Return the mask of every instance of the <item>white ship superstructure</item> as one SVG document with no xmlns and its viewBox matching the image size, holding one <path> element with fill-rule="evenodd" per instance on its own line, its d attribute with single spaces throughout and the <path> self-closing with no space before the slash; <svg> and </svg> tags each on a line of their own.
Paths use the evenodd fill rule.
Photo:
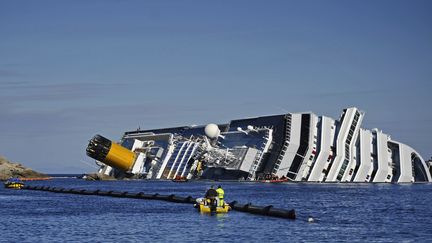
<svg viewBox="0 0 432 243">
<path fill-rule="evenodd" d="M 323 116 L 320 118 L 320 122 L 318 126 L 318 141 L 317 153 L 318 155 L 310 173 L 309 174 L 308 181 L 317 182 L 323 181 L 329 169 L 330 162 L 332 161 L 334 154 L 334 148 L 333 144 L 335 143 L 336 126 L 336 122 L 332 119 L 328 117 Z"/>
<path fill-rule="evenodd" d="M 410 147 L 394 140 L 388 135 L 377 129 L 368 130 L 361 127 L 365 113 L 354 107 L 345 109 L 338 120 L 323 116 L 318 116 L 312 113 L 294 113 L 233 120 L 227 124 L 210 124 L 206 126 L 191 126 L 126 132 L 118 145 L 98 135 L 91 140 L 87 149 L 87 154 L 101 162 L 99 173 L 119 178 L 126 177 L 153 179 L 168 179 L 183 178 L 194 179 L 203 178 L 207 179 L 256 180 L 268 178 L 280 178 L 292 181 L 327 182 L 391 182 L 395 183 L 416 182 L 432 182 L 430 166 L 416 151 Z"/>
</svg>

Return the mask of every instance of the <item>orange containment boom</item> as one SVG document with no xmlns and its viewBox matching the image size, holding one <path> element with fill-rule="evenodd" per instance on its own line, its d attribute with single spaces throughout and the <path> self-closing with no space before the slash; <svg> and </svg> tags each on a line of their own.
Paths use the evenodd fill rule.
<svg viewBox="0 0 432 243">
<path fill-rule="evenodd" d="M 89 142 L 87 147 L 86 152 L 88 156 L 124 172 L 130 171 L 136 159 L 136 154 L 128 149 L 100 135 L 95 135 Z"/>
<path fill-rule="evenodd" d="M 20 177 L 19 179 L 22 181 L 36 181 L 45 180 L 49 180 L 53 178 L 51 177 L 44 177 L 34 178 L 30 178 Z"/>
</svg>

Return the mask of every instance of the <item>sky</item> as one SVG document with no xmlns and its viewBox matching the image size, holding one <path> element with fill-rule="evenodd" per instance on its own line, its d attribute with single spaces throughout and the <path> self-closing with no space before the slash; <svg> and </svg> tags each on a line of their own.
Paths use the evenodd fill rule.
<svg viewBox="0 0 432 243">
<path fill-rule="evenodd" d="M 432 156 L 432 116 L 430 107 L 432 84 L 432 1 L 365 0 L 361 1 L 302 1 L 130 1 L 79 1 L 12 1 L 0 0 L 0 154 L 11 160 L 46 173 L 82 173 L 95 171 L 94 161 L 86 156 L 85 151 L 89 139 L 98 133 L 113 140 L 119 140 L 125 131 L 207 123 L 226 123 L 233 119 L 291 112 L 310 111 L 337 119 L 344 108 L 354 106 L 364 111 L 363 129 L 378 128 L 391 137 L 414 148 L 427 160 Z"/>
</svg>

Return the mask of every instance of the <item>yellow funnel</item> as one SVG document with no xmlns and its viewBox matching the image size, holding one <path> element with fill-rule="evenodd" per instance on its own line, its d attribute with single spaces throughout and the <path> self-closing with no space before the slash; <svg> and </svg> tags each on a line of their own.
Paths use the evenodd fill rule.
<svg viewBox="0 0 432 243">
<path fill-rule="evenodd" d="M 136 154 L 131 151 L 112 141 L 100 135 L 96 135 L 90 140 L 86 150 L 88 156 L 124 172 L 130 171 L 136 159 Z"/>
<path fill-rule="evenodd" d="M 136 158 L 136 154 L 129 150 L 113 142 L 112 141 L 111 146 L 111 147 L 104 161 L 102 161 L 102 162 L 115 168 L 123 171 L 127 171 L 131 169 L 134 163 Z"/>
</svg>

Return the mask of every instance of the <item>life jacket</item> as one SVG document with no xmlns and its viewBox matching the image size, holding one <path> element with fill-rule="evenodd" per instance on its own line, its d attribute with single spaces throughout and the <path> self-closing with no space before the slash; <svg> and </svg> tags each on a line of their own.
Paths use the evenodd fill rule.
<svg viewBox="0 0 432 243">
<path fill-rule="evenodd" d="M 218 194 L 218 198 L 220 199 L 224 199 L 224 190 L 221 188 L 220 188 L 216 189 L 216 190 Z"/>
</svg>

